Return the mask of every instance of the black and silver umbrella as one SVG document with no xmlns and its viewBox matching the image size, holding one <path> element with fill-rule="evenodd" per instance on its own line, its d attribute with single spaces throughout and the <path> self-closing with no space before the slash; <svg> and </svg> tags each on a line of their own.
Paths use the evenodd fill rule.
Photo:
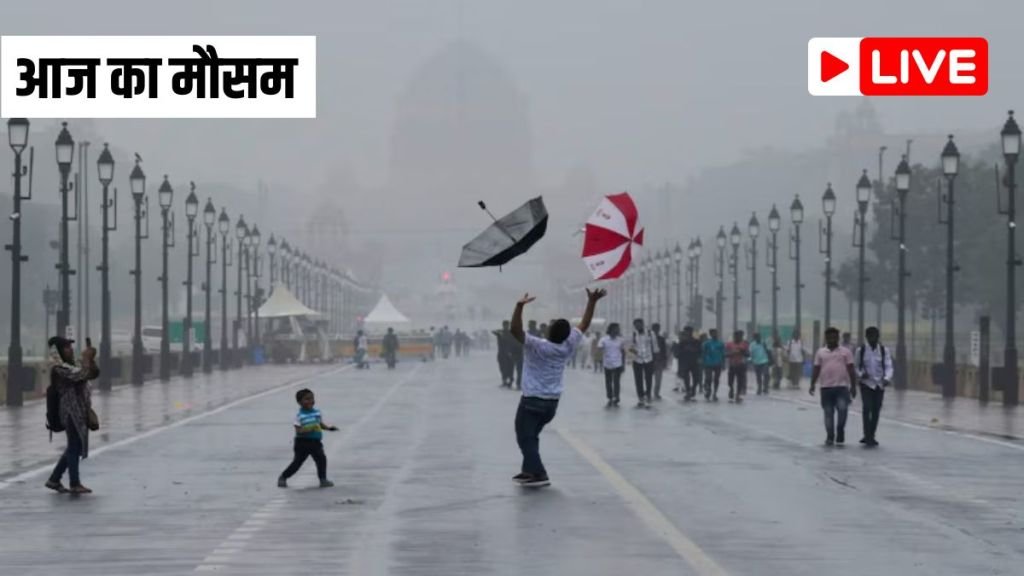
<svg viewBox="0 0 1024 576">
<path fill-rule="evenodd" d="M 478 204 L 495 222 L 463 247 L 458 267 L 484 267 L 501 266 L 529 250 L 546 232 L 548 214 L 541 197 L 536 197 L 500 219 L 495 219 L 482 201 Z"/>
</svg>

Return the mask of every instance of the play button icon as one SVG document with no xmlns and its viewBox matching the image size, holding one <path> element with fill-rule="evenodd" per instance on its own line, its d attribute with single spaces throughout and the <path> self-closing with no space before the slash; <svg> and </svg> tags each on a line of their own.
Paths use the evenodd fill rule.
<svg viewBox="0 0 1024 576">
<path fill-rule="evenodd" d="M 822 50 L 820 57 L 820 73 L 821 82 L 824 83 L 829 81 L 841 74 L 850 68 L 849 64 L 827 51 Z"/>
</svg>

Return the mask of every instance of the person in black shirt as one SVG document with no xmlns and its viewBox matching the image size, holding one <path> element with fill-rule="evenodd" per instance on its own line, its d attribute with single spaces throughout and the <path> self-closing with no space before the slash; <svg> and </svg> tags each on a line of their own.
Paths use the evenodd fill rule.
<svg viewBox="0 0 1024 576">
<path fill-rule="evenodd" d="M 680 336 L 680 340 L 676 349 L 677 369 L 677 374 L 684 384 L 685 388 L 685 401 L 691 401 L 695 399 L 701 381 L 699 363 L 701 352 L 701 343 L 693 335 L 693 330 L 692 326 L 686 326 Z"/>
</svg>

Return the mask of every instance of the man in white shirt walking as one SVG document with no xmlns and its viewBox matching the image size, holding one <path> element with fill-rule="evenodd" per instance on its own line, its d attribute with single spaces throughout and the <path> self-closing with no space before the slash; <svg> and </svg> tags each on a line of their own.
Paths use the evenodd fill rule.
<svg viewBox="0 0 1024 576">
<path fill-rule="evenodd" d="M 862 413 L 864 437 L 859 441 L 869 447 L 877 447 L 878 443 L 875 437 L 884 397 L 885 389 L 891 382 L 893 377 L 893 363 L 889 352 L 879 341 L 880 334 L 877 327 L 872 326 L 866 329 L 865 336 L 867 343 L 858 347 L 855 358 L 859 383 L 862 394 Z"/>
<path fill-rule="evenodd" d="M 646 330 L 643 319 L 637 318 L 634 322 L 634 329 L 630 349 L 634 355 L 633 366 L 634 376 L 638 399 L 637 408 L 649 407 L 651 403 L 655 367 L 654 358 L 658 344 L 657 339 L 650 331 Z"/>
<path fill-rule="evenodd" d="M 790 387 L 794 389 L 799 389 L 802 376 L 804 363 L 806 354 L 798 330 L 794 330 L 790 339 L 787 344 L 786 349 L 788 364 L 788 378 L 790 382 Z"/>
</svg>

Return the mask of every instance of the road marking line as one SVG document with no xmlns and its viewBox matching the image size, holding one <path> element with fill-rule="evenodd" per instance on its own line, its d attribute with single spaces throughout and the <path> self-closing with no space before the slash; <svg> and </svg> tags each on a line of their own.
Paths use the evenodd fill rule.
<svg viewBox="0 0 1024 576">
<path fill-rule="evenodd" d="M 924 431 L 933 432 L 938 432 L 961 437 L 1020 451 L 1024 451 L 1024 445 L 1016 444 L 987 437 L 976 433 L 933 427 L 925 425 L 917 424 L 893 418 L 886 418 L 886 422 L 907 428 Z M 785 402 L 793 404 L 808 406 L 819 406 L 818 402 L 780 397 L 775 397 L 769 396 L 769 400 Z M 862 412 L 851 407 L 848 411 L 857 414 Z"/>
<path fill-rule="evenodd" d="M 708 555 L 694 542 L 687 537 L 638 489 L 629 482 L 601 457 L 599 453 L 583 441 L 564 428 L 558 427 L 557 432 L 571 447 L 604 476 L 632 511 L 653 531 L 669 544 L 681 558 L 685 561 L 701 576 L 725 576 L 729 574 Z"/>
<path fill-rule="evenodd" d="M 166 425 L 156 427 L 140 434 L 111 443 L 90 451 L 90 456 L 95 457 L 107 451 L 133 444 L 156 435 L 220 413 L 238 406 L 292 387 L 302 385 L 315 379 L 332 375 L 351 368 L 351 364 L 297 380 L 293 380 L 261 392 L 235 400 L 212 410 L 184 418 Z M 43 474 L 53 469 L 54 464 L 50 463 L 18 474 L 4 481 L 0 481 L 0 491 L 13 485 Z"/>
</svg>

